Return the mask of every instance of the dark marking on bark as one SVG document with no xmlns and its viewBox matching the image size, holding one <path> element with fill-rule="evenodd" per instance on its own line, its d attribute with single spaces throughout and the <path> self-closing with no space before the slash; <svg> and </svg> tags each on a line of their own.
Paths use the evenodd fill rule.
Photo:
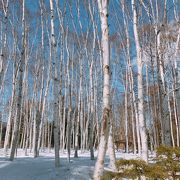
<svg viewBox="0 0 180 180">
<path fill-rule="evenodd" d="M 104 66 L 104 70 L 108 75 L 109 73 L 109 66 L 107 65 Z"/>
<path fill-rule="evenodd" d="M 108 124 L 109 119 L 110 111 L 108 108 L 104 108 L 103 113 L 103 122 L 102 120 L 103 124 L 103 131 L 104 133 L 106 129 Z"/>
<path fill-rule="evenodd" d="M 100 164 L 103 165 L 104 164 L 104 160 L 100 160 Z"/>
</svg>

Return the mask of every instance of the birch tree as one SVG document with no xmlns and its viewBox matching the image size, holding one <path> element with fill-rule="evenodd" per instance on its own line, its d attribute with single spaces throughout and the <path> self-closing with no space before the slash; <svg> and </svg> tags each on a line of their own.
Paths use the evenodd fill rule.
<svg viewBox="0 0 180 180">
<path fill-rule="evenodd" d="M 98 4 L 100 16 L 101 26 L 102 40 L 101 45 L 102 49 L 103 67 L 103 76 L 104 80 L 103 85 L 103 111 L 101 123 L 101 134 L 98 151 L 97 160 L 95 166 L 94 175 L 94 179 L 99 180 L 100 180 L 102 175 L 103 175 L 104 165 L 104 160 L 106 152 L 108 137 L 109 132 L 110 112 L 110 68 L 109 64 L 110 59 L 109 50 L 109 39 L 108 20 L 108 9 L 109 1 L 107 0 L 98 0 Z"/>
<path fill-rule="evenodd" d="M 148 160 L 148 154 L 147 137 L 145 123 L 144 115 L 143 98 L 143 76 L 142 71 L 143 67 L 142 54 L 142 49 L 140 43 L 138 31 L 138 17 L 136 4 L 136 0 L 131 0 L 133 15 L 133 28 L 135 41 L 136 49 L 136 55 L 137 61 L 138 75 L 137 80 L 138 78 L 138 112 L 139 126 L 141 141 L 141 158 L 145 161 L 147 162 Z"/>
<path fill-rule="evenodd" d="M 13 132 L 12 137 L 11 149 L 10 154 L 10 160 L 13 161 L 15 153 L 15 151 L 17 147 L 19 131 L 19 125 L 21 117 L 22 103 L 23 105 L 22 101 L 23 97 L 22 98 L 23 92 L 23 79 L 24 71 L 25 59 L 26 41 L 25 36 L 26 38 L 25 32 L 26 34 L 25 25 L 25 0 L 23 0 L 22 19 L 22 42 L 21 55 L 19 65 L 19 73 L 18 90 L 17 107 L 17 116 L 14 122 Z"/>
<path fill-rule="evenodd" d="M 54 100 L 53 105 L 53 111 L 54 129 L 54 139 L 55 157 L 55 167 L 58 168 L 59 166 L 59 106 L 58 89 L 58 74 L 57 67 L 56 50 L 56 46 L 55 33 L 54 16 L 54 11 L 53 0 L 50 0 L 51 19 L 51 39 L 50 48 L 51 46 L 50 53 L 50 57 L 52 61 L 52 70 L 53 76 L 52 74 L 53 80 L 53 96 Z"/>
</svg>

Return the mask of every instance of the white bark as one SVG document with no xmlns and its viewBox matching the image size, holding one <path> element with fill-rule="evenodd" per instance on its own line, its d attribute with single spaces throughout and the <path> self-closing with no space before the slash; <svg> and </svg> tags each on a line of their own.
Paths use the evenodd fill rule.
<svg viewBox="0 0 180 180">
<path fill-rule="evenodd" d="M 94 160 L 94 156 L 93 143 L 93 138 L 94 134 L 93 132 L 94 116 L 94 95 L 93 80 L 93 63 L 92 61 L 90 68 L 90 128 L 89 137 L 90 135 L 89 139 L 90 149 L 91 160 Z"/>
<path fill-rule="evenodd" d="M 43 99 L 43 101 L 41 97 L 41 99 L 42 107 L 41 105 L 41 110 L 39 130 L 38 142 L 38 146 L 37 148 L 39 152 L 42 136 L 42 134 L 44 122 L 45 108 L 46 103 L 49 90 L 49 86 L 51 77 L 51 57 L 48 62 L 47 73 L 47 77 L 45 90 Z M 40 0 L 41 16 L 41 54 L 43 62 L 45 60 L 44 53 L 45 53 L 44 50 L 44 23 L 43 18 L 44 14 L 43 7 L 44 3 L 43 5 L 43 0 Z M 44 87 L 43 83 L 45 82 L 42 81 L 41 95 L 43 93 Z M 43 63 L 42 78 L 44 81 L 44 74 L 43 76 L 44 70 L 44 65 Z"/>
<path fill-rule="evenodd" d="M 8 16 L 9 4 L 9 0 L 6 1 L 6 5 L 4 1 L 5 0 L 2 0 L 2 6 L 4 13 L 4 17 L 3 22 L 1 25 L 1 41 L 2 45 L 1 43 L 0 58 L 0 92 L 1 92 L 4 81 L 6 70 L 4 69 L 8 69 L 5 66 L 5 58 L 8 58 L 6 57 L 5 57 L 5 53 L 7 46 L 7 31 L 8 25 L 7 27 L 8 20 Z M 3 30 L 3 25 L 4 23 L 4 28 Z M 9 66 L 7 65 L 6 65 L 7 67 Z"/>
<path fill-rule="evenodd" d="M 140 44 L 138 30 L 138 17 L 136 7 L 136 0 L 131 0 L 133 15 L 133 25 L 134 35 L 136 47 L 137 60 L 138 72 L 138 111 L 139 125 L 141 141 L 141 158 L 145 161 L 147 162 L 148 160 L 148 154 L 147 137 L 145 123 L 144 115 L 143 98 L 143 91 L 142 70 L 143 66 L 142 57 L 142 50 Z"/>
<path fill-rule="evenodd" d="M 96 40 L 96 32 L 95 23 L 93 15 L 94 11 L 93 11 L 90 3 L 89 1 L 89 6 L 88 6 L 90 14 L 91 19 L 93 26 L 93 45 L 92 49 L 93 51 L 91 56 L 92 56 L 90 67 L 90 127 L 89 138 L 90 150 L 91 160 L 95 159 L 94 158 L 93 140 L 94 135 L 93 131 L 94 119 L 95 116 L 94 115 L 95 112 L 94 107 L 94 97 L 95 99 L 94 93 L 93 76 L 94 57 L 95 46 Z"/>
<path fill-rule="evenodd" d="M 127 17 L 125 13 L 125 1 L 123 0 L 121 1 L 122 7 L 123 17 L 125 29 L 126 36 L 127 50 L 127 57 L 128 73 L 128 77 L 130 85 L 130 92 L 132 101 L 132 119 L 133 137 L 134 149 L 134 153 L 136 153 L 136 148 L 135 135 L 134 130 L 136 124 L 136 132 L 137 138 L 138 148 L 139 156 L 140 154 L 141 145 L 140 138 L 139 126 L 138 115 L 136 101 L 135 93 L 133 88 L 134 86 L 134 81 L 132 67 L 131 63 L 130 50 L 130 41 L 128 25 Z M 134 117 L 134 113 L 133 111 L 135 111 L 135 115 Z"/>
<path fill-rule="evenodd" d="M 170 126 L 171 136 L 172 146 L 175 147 L 175 143 L 173 129 L 173 125 L 172 118 L 171 109 L 170 100 L 169 93 L 167 94 L 168 98 L 168 106 L 170 114 Z"/>
<path fill-rule="evenodd" d="M 53 96 L 54 100 L 53 105 L 53 111 L 54 129 L 54 139 L 55 157 L 55 166 L 57 169 L 60 165 L 59 156 L 59 104 L 58 87 L 59 83 L 58 85 L 57 69 L 56 54 L 55 55 L 56 47 L 55 33 L 54 20 L 54 13 L 53 0 L 50 0 L 51 19 L 51 48 L 50 57 L 52 61 L 53 85 Z"/>
<path fill-rule="evenodd" d="M 124 108 L 125 114 L 125 140 L 126 138 L 125 142 L 126 140 L 125 150 L 127 154 L 129 150 L 129 144 L 128 139 L 129 141 L 128 134 L 128 96 L 127 98 L 128 94 L 128 76 L 126 71 L 125 83 L 124 87 L 125 86 L 124 90 L 125 88 L 125 102 L 124 106 L 125 110 Z"/>
<path fill-rule="evenodd" d="M 33 133 L 33 153 L 34 157 L 37 157 L 39 155 L 38 144 L 39 128 L 41 118 L 41 114 L 40 110 L 41 111 L 39 106 L 41 106 L 41 101 L 39 104 L 37 100 L 38 100 L 38 89 L 37 84 L 39 76 L 38 78 L 39 71 L 40 61 L 40 59 L 35 66 L 36 66 L 34 82 L 33 97 L 34 103 L 33 108 L 34 106 L 33 110 L 34 114 L 34 122 L 33 126 L 34 124 Z M 43 85 L 43 82 L 42 83 Z M 41 100 L 41 97 L 40 98 Z"/>
<path fill-rule="evenodd" d="M 4 145 L 4 151 L 5 155 L 6 155 L 9 145 L 10 138 L 11 132 L 12 122 L 14 121 L 15 117 L 15 112 L 14 108 L 16 107 L 15 104 L 16 99 L 15 97 L 16 93 L 17 73 L 16 74 L 17 70 L 15 69 L 17 69 L 16 65 L 14 65 L 14 69 L 13 72 L 14 70 L 12 89 L 12 94 L 10 107 L 8 120 L 6 128 L 6 131 Z"/>
<path fill-rule="evenodd" d="M 116 171 L 117 170 L 115 165 L 116 159 L 115 155 L 114 140 L 114 135 L 113 137 L 114 133 L 114 124 L 112 115 L 112 111 L 110 114 L 110 127 L 108 141 L 108 152 L 110 161 L 109 163 L 109 167 L 114 171 Z"/>
<path fill-rule="evenodd" d="M 67 155 L 68 161 L 69 162 L 70 162 L 70 158 L 71 142 L 71 113 L 72 109 L 71 104 L 71 87 L 70 72 L 70 64 L 71 66 L 70 58 L 70 54 L 68 44 L 68 38 L 67 40 L 68 32 L 68 28 L 67 30 L 66 43 L 67 59 L 68 59 L 67 64 L 67 85 L 69 89 L 68 100 L 68 107 L 67 122 L 66 135 L 67 141 L 66 145 L 68 153 Z"/>
<path fill-rule="evenodd" d="M 110 58 L 109 53 L 109 39 L 108 20 L 108 0 L 98 0 L 99 11 L 100 15 L 101 22 L 102 42 L 101 47 L 102 45 L 103 63 L 103 75 L 104 79 L 103 86 L 103 111 L 101 129 L 101 134 L 98 152 L 97 161 L 95 166 L 94 175 L 94 179 L 96 180 L 100 180 L 103 174 L 104 166 L 104 160 L 106 152 L 109 130 L 110 112 L 110 71 L 109 62 Z"/>
<path fill-rule="evenodd" d="M 179 129 L 178 120 L 177 109 L 177 105 L 176 100 L 175 93 L 173 90 L 173 100 L 174 114 L 175 118 L 174 116 L 175 120 L 176 134 L 176 144 L 179 148 L 179 142 L 180 144 L 179 137 Z M 171 113 L 171 109 L 169 109 L 170 114 Z"/>
<path fill-rule="evenodd" d="M 17 107 L 17 117 L 15 121 L 14 122 L 14 127 L 13 131 L 11 147 L 10 156 L 10 160 L 13 161 L 14 159 L 15 152 L 17 147 L 19 132 L 19 125 L 21 117 L 22 106 L 23 86 L 23 76 L 24 72 L 25 58 L 26 42 L 25 31 L 25 0 L 23 0 L 23 8 L 22 25 L 22 42 L 21 57 L 19 71 L 19 75 L 18 90 Z"/>
<path fill-rule="evenodd" d="M 78 157 L 79 141 L 79 127 L 81 124 L 82 120 L 81 116 L 82 106 L 83 102 L 82 104 L 82 90 L 83 92 L 82 88 L 83 74 L 83 69 L 82 60 L 80 56 L 80 85 L 79 90 L 78 105 L 78 114 L 76 124 L 75 139 L 75 152 L 74 157 L 78 158 L 76 157 Z"/>
</svg>

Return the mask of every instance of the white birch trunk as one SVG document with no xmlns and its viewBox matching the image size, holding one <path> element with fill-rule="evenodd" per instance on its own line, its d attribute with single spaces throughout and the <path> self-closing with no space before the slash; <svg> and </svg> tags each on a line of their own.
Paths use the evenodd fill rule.
<svg viewBox="0 0 180 180">
<path fill-rule="evenodd" d="M 110 112 L 110 127 L 108 141 L 108 152 L 110 161 L 109 163 L 109 167 L 114 171 L 116 171 L 117 170 L 115 165 L 116 159 L 115 154 L 114 139 L 114 135 L 113 137 L 114 133 L 114 124 L 113 120 L 114 121 L 112 116 L 112 112 Z"/>
<path fill-rule="evenodd" d="M 53 111 L 54 129 L 54 139 L 55 157 L 55 166 L 57 169 L 60 165 L 59 156 L 59 104 L 58 87 L 58 81 L 57 72 L 56 51 L 56 44 L 55 35 L 54 18 L 54 13 L 53 0 L 50 0 L 51 19 L 51 48 L 50 57 L 52 61 L 52 65 L 53 81 L 53 96 L 54 100 L 53 105 Z"/>
<path fill-rule="evenodd" d="M 9 145 L 10 138 L 11 132 L 12 122 L 14 121 L 15 117 L 15 112 L 14 108 L 16 107 L 15 105 L 16 97 L 15 99 L 16 91 L 17 76 L 16 72 L 18 70 L 16 70 L 17 68 L 15 64 L 14 67 L 13 73 L 14 71 L 13 75 L 14 73 L 13 77 L 12 92 L 11 102 L 10 106 L 9 115 L 7 123 L 5 136 L 4 147 L 4 152 L 6 156 Z"/>
<path fill-rule="evenodd" d="M 83 105 L 82 100 L 82 85 L 83 81 L 82 83 L 83 79 L 83 69 L 82 60 L 80 56 L 80 86 L 79 90 L 78 105 L 78 112 L 77 121 L 75 127 L 76 125 L 75 138 L 75 152 L 74 157 L 78 158 L 76 157 L 78 157 L 79 141 L 79 126 L 81 125 L 82 121 L 82 103 Z"/>
<path fill-rule="evenodd" d="M 125 114 L 125 139 L 126 143 L 125 141 L 126 145 L 125 143 L 125 150 L 127 154 L 129 150 L 129 144 L 128 139 L 129 141 L 128 134 L 128 108 L 127 110 L 128 106 L 127 108 L 128 104 L 128 96 L 127 98 L 128 94 L 128 76 L 126 71 L 125 83 L 124 87 L 125 86 L 124 90 L 125 88 L 125 102 L 124 106 L 125 110 L 124 108 Z"/>
<path fill-rule="evenodd" d="M 71 87 L 70 72 L 70 64 L 71 66 L 70 58 L 70 54 L 68 44 L 68 30 L 67 28 L 66 43 L 67 59 L 68 59 L 67 64 L 67 85 L 69 89 L 68 94 L 69 92 L 68 97 L 68 107 L 67 122 L 66 135 L 67 141 L 66 145 L 68 153 L 67 154 L 68 163 L 69 161 L 70 163 L 70 158 L 71 142 L 71 113 L 72 109 L 71 104 Z"/>
<path fill-rule="evenodd" d="M 176 144 L 178 148 L 179 146 L 179 142 L 180 144 L 179 139 L 180 141 L 179 136 L 179 127 L 178 120 L 180 117 L 178 118 L 177 110 L 176 95 L 174 90 L 173 92 L 173 100 L 174 114 L 175 121 L 176 133 Z M 171 113 L 171 109 L 169 109 L 170 114 Z M 175 89 L 173 85 L 172 87 Z"/>
<path fill-rule="evenodd" d="M 38 142 L 38 146 L 37 148 L 39 152 L 41 142 L 43 127 L 44 123 L 45 107 L 46 103 L 49 90 L 49 86 L 51 77 L 51 57 L 48 62 L 47 74 L 47 78 L 45 90 L 43 99 L 43 101 L 41 97 L 41 102 L 42 104 L 40 114 L 41 112 L 40 119 L 39 131 Z M 43 62 L 45 59 L 44 54 L 45 53 L 44 50 L 44 23 L 43 18 L 44 14 L 43 7 L 43 0 L 40 0 L 41 16 L 41 54 Z M 43 63 L 42 78 L 42 82 L 41 95 L 43 92 L 44 88 L 43 83 L 44 77 L 43 72 L 44 74 L 44 63 Z"/>
<path fill-rule="evenodd" d="M 110 58 L 109 53 L 109 39 L 108 20 L 108 0 L 98 0 L 99 11 L 100 15 L 101 25 L 102 38 L 102 42 L 101 47 L 102 45 L 103 63 L 103 75 L 104 79 L 103 86 L 103 110 L 101 128 L 101 134 L 99 146 L 98 150 L 97 161 L 95 165 L 94 175 L 94 179 L 96 180 L 100 180 L 103 174 L 104 166 L 104 160 L 106 152 L 108 137 L 109 132 L 110 112 L 110 69 L 109 62 Z"/>
<path fill-rule="evenodd" d="M 94 160 L 94 154 L 93 143 L 93 139 L 94 133 L 93 132 L 94 116 L 94 95 L 93 80 L 93 63 L 92 61 L 90 68 L 90 127 L 89 138 L 90 150 L 90 154 L 91 160 Z"/>
<path fill-rule="evenodd" d="M 9 4 L 9 0 L 7 0 L 6 3 L 6 5 L 4 1 L 2 1 L 2 8 L 4 12 L 4 18 L 1 20 L 3 20 L 3 24 L 2 22 L 1 25 L 1 30 L 2 28 L 1 35 L 1 44 L 2 42 L 1 46 L 0 59 L 0 93 L 1 91 L 3 86 L 5 75 L 7 68 L 5 68 L 5 61 L 4 63 L 6 56 L 5 58 L 5 53 L 7 46 L 7 33 L 8 25 L 7 27 L 8 20 L 8 16 Z M 3 25 L 4 23 L 4 28 L 3 30 Z M 7 67 L 9 66 L 7 65 L 6 65 Z"/>
<path fill-rule="evenodd" d="M 135 132 L 134 134 L 135 128 L 135 124 L 136 126 L 136 131 L 138 147 L 138 152 L 140 156 L 140 153 L 141 144 L 140 137 L 139 126 L 138 115 L 137 108 L 135 94 L 133 87 L 134 87 L 134 81 L 132 69 L 130 53 L 130 41 L 128 25 L 127 17 L 125 13 L 125 1 L 123 0 L 121 2 L 122 6 L 123 16 L 124 23 L 126 36 L 127 50 L 127 57 L 128 73 L 128 77 L 130 85 L 130 91 L 132 102 L 131 101 L 132 113 L 132 119 L 133 137 L 134 149 L 134 153 L 136 153 L 136 147 Z M 134 112 L 132 111 L 135 111 L 135 115 L 134 117 Z M 134 120 L 135 117 L 135 122 Z"/>
<path fill-rule="evenodd" d="M 22 106 L 23 86 L 23 76 L 24 72 L 25 56 L 26 45 L 25 28 L 25 0 L 23 0 L 23 8 L 22 25 L 22 42 L 21 57 L 19 71 L 19 75 L 18 90 L 17 107 L 17 117 L 15 121 L 14 122 L 14 127 L 12 136 L 12 140 L 10 154 L 10 161 L 12 161 L 14 160 L 15 152 L 17 147 L 19 132 L 19 125 L 21 117 Z"/>
<path fill-rule="evenodd" d="M 170 100 L 169 93 L 167 94 L 168 98 L 168 106 L 170 114 L 170 128 L 171 136 L 172 146 L 175 147 L 175 143 L 173 129 L 173 125 L 172 118 L 171 109 Z"/>
<path fill-rule="evenodd" d="M 141 141 L 141 158 L 145 161 L 147 162 L 148 160 L 148 154 L 147 137 L 145 123 L 144 115 L 143 98 L 143 83 L 142 70 L 143 66 L 142 57 L 142 50 L 140 46 L 140 44 L 138 32 L 138 17 L 136 7 L 136 0 L 131 0 L 133 15 L 133 25 L 134 35 L 136 47 L 137 60 L 138 72 L 138 111 L 139 125 Z"/>
</svg>

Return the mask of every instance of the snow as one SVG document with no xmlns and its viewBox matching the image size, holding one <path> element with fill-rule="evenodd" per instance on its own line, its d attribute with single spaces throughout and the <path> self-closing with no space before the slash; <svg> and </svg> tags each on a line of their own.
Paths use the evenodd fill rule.
<svg viewBox="0 0 180 180">
<path fill-rule="evenodd" d="M 62 153 L 60 153 L 60 164 L 61 164 L 60 168 L 56 169 L 55 170 L 54 163 L 54 151 L 48 152 L 48 149 L 44 152 L 40 152 L 40 157 L 34 158 L 33 159 L 33 154 L 28 151 L 28 156 L 24 156 L 24 152 L 22 149 L 18 149 L 17 153 L 17 157 L 15 158 L 13 162 L 10 162 L 7 157 L 4 157 L 3 153 L 3 149 L 0 149 L 0 180 L 88 180 L 92 179 L 92 177 L 94 166 L 96 161 L 94 160 L 90 160 L 90 152 L 83 152 L 79 151 L 79 158 L 73 158 L 74 152 L 71 153 L 71 159 L 70 164 L 67 160 L 67 154 L 66 152 Z M 130 153 L 129 154 L 120 152 L 116 152 L 117 159 L 122 158 L 129 159 L 136 158 L 138 157 Z M 107 155 L 106 159 L 105 164 L 106 169 L 108 169 L 108 162 L 109 160 Z M 95 152 L 95 156 L 97 156 L 97 152 Z"/>
</svg>

